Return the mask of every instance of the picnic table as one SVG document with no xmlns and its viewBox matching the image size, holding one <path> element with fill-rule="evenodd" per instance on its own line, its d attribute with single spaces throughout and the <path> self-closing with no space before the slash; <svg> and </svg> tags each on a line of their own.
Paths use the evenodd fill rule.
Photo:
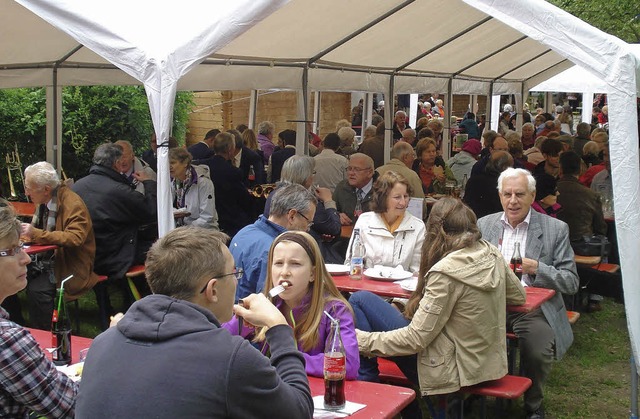
<svg viewBox="0 0 640 419">
<path fill-rule="evenodd" d="M 366 405 L 365 407 L 348 417 L 358 419 L 371 418 L 393 418 L 414 399 L 416 394 L 414 390 L 410 388 L 394 386 L 377 383 L 361 381 L 345 381 L 345 392 L 346 400 L 352 402 Z M 308 377 L 312 396 L 317 396 L 324 395 L 324 379 L 316 377 Z"/>
<path fill-rule="evenodd" d="M 52 336 L 51 331 L 39 330 L 41 329 L 26 328 L 31 334 L 47 356 L 51 359 L 51 354 L 44 349 L 52 347 Z M 79 354 L 82 349 L 86 349 L 90 347 L 93 340 L 89 338 L 76 336 L 72 334 L 71 339 L 71 345 L 72 353 L 71 364 L 79 362 Z"/>
</svg>

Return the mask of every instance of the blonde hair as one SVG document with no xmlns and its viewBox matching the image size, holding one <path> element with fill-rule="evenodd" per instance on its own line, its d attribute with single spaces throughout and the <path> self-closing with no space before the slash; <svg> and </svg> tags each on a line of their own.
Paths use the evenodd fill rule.
<svg viewBox="0 0 640 419">
<path fill-rule="evenodd" d="M 314 281 L 309 284 L 312 293 L 309 305 L 302 310 L 301 317 L 295 321 L 293 327 L 295 339 L 304 351 L 308 351 L 319 344 L 319 327 L 326 303 L 333 300 L 342 302 L 353 313 L 349 304 L 339 292 L 325 266 L 321 252 L 315 239 L 306 232 L 298 231 L 288 231 L 278 236 L 271 245 L 268 256 L 267 273 L 265 285 L 263 292 L 267 297 L 274 284 L 271 279 L 274 249 L 280 242 L 293 242 L 298 244 L 304 249 L 312 264 Z M 264 342 L 267 328 L 257 328 L 253 342 Z"/>
</svg>

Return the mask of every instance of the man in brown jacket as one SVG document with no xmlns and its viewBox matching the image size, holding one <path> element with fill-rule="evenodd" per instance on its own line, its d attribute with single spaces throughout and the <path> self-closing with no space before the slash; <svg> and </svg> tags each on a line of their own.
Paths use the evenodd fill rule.
<svg viewBox="0 0 640 419">
<path fill-rule="evenodd" d="M 56 286 L 60 286 L 61 280 L 73 273 L 73 278 L 65 283 L 65 296 L 68 301 L 76 299 L 94 286 L 98 278 L 93 269 L 96 247 L 91 218 L 83 200 L 67 186 L 61 183 L 57 173 L 51 164 L 42 161 L 27 167 L 25 171 L 25 192 L 37 207 L 31 224 L 22 223 L 22 239 L 38 244 L 58 245 L 53 256 L 54 267 L 53 276 L 50 266 L 44 266 L 42 271 L 30 277 L 27 288 L 29 302 L 30 324 L 34 327 L 47 329 L 50 325 Z M 45 255 L 44 260 L 51 259 Z"/>
</svg>

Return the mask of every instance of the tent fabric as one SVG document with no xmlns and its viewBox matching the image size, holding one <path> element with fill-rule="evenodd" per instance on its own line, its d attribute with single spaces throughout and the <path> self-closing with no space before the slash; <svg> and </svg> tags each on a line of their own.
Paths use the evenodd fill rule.
<svg viewBox="0 0 640 419">
<path fill-rule="evenodd" d="M 238 1 L 234 2 L 186 0 L 178 3 L 155 3 L 118 0 L 85 2 L 78 0 L 5 0 L 0 18 L 0 87 L 55 86 L 62 84 L 116 84 L 136 82 L 144 83 L 159 141 L 167 141 L 175 89 L 221 90 L 230 88 L 299 89 L 301 100 L 308 100 L 311 90 L 327 90 L 402 93 L 435 90 L 444 93 L 454 89 L 470 94 L 515 94 L 518 102 L 524 101 L 531 87 L 576 63 L 609 85 L 610 138 L 617 225 L 629 329 L 636 361 L 640 342 L 640 267 L 636 252 L 640 239 L 634 232 L 640 231 L 638 208 L 639 177 L 635 95 L 640 75 L 640 61 L 623 41 L 594 28 L 544 1 L 452 0 L 342 0 Z M 161 149 L 159 185 L 166 199 L 168 181 L 166 149 Z M 168 201 L 159 200 L 161 231 L 165 232 L 171 224 Z"/>
</svg>

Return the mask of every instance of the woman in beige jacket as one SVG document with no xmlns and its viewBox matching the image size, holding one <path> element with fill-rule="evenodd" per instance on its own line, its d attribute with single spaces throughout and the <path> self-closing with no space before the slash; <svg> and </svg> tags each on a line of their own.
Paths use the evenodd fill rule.
<svg viewBox="0 0 640 419">
<path fill-rule="evenodd" d="M 423 248 L 418 284 L 407 305 L 405 312 L 401 314 L 377 296 L 364 292 L 355 293 L 350 300 L 355 312 L 358 343 L 362 357 L 359 379 L 372 380 L 377 379 L 377 361 L 365 357 L 378 356 L 391 357 L 409 378 L 418 384 L 423 395 L 445 394 L 457 391 L 460 387 L 500 378 L 507 373 L 506 338 L 506 304 L 521 304 L 525 302 L 525 291 L 496 247 L 481 239 L 474 213 L 458 199 L 444 198 L 434 205 L 426 225 L 426 236 Z"/>
</svg>

